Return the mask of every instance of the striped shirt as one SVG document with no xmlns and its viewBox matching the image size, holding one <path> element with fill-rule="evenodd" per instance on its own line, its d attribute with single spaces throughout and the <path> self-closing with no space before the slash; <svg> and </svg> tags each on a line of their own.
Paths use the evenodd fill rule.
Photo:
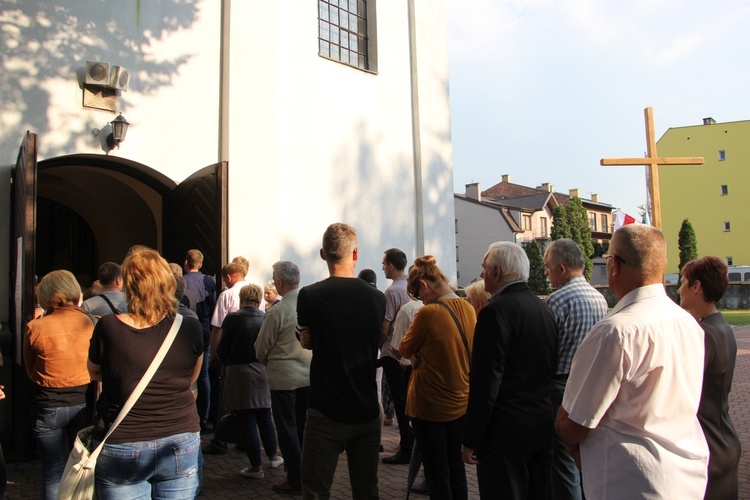
<svg viewBox="0 0 750 500">
<path fill-rule="evenodd" d="M 560 288 L 548 296 L 546 303 L 552 312 L 558 328 L 559 341 L 557 375 L 567 375 L 570 370 L 571 363 L 576 351 L 586 335 L 593 326 L 607 314 L 608 306 L 605 297 L 587 282 L 584 276 L 578 275 L 567 279 Z"/>
</svg>

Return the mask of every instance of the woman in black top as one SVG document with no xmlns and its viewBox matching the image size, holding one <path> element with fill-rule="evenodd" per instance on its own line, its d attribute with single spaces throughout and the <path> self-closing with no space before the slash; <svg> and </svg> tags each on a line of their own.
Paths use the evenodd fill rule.
<svg viewBox="0 0 750 500">
<path fill-rule="evenodd" d="M 251 466 L 240 471 L 242 477 L 260 479 L 265 476 L 261 466 L 260 440 L 262 442 L 271 467 L 275 468 L 283 464 L 283 459 L 276 455 L 277 447 L 275 428 L 272 420 L 270 392 L 264 366 L 258 362 L 255 352 L 254 345 L 262 324 L 264 313 L 258 308 L 264 291 L 257 285 L 252 284 L 243 287 L 240 292 L 241 309 L 226 316 L 222 325 L 222 336 L 217 349 L 218 357 L 226 367 L 224 382 L 223 403 L 225 411 L 231 412 L 231 426 L 225 420 L 219 424 L 216 439 L 227 441 L 224 436 L 235 430 L 238 442 L 244 446 Z"/>
<path fill-rule="evenodd" d="M 96 468 L 96 493 L 99 500 L 129 498 L 195 498 L 199 487 L 201 455 L 200 448 L 200 424 L 190 386 L 197 378 L 202 364 L 203 338 L 200 323 L 194 319 L 185 317 L 173 344 L 151 381 L 127 416 L 107 440 L 99 457 Z M 94 442 L 101 441 L 127 399 L 151 363 L 171 327 L 177 312 L 177 300 L 174 295 L 176 285 L 174 277 L 165 260 L 154 250 L 143 247 L 134 247 L 123 262 L 122 272 L 129 313 L 105 316 L 96 324 L 89 351 L 89 371 L 94 379 L 101 380 L 103 390 L 97 408 L 98 412 L 94 433 Z"/>
<path fill-rule="evenodd" d="M 741 450 L 740 442 L 729 415 L 729 395 L 733 378 L 737 349 L 736 341 L 731 327 L 716 307 L 726 290 L 728 284 L 727 265 L 719 258 L 712 255 L 686 263 L 682 269 L 681 285 L 678 291 L 681 306 L 698 320 L 705 333 L 705 348 L 704 377 L 698 417 L 709 447 L 708 481 L 705 499 L 738 499 L 738 467 Z"/>
</svg>

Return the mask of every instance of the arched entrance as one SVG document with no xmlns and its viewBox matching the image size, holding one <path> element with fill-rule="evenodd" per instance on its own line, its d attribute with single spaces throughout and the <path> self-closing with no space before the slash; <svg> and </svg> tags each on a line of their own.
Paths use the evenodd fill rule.
<svg viewBox="0 0 750 500">
<path fill-rule="evenodd" d="M 4 346 L 13 358 L 11 405 L 0 407 L 0 422 L 11 422 L 0 433 L 3 443 L 21 459 L 32 458 L 30 391 L 20 389 L 29 384 L 22 365 L 21 347 L 25 325 L 33 310 L 33 279 L 55 269 L 67 269 L 80 276 L 88 275 L 94 280 L 99 264 L 108 261 L 121 262 L 131 245 L 142 244 L 159 250 L 168 261 L 182 263 L 186 250 L 198 247 L 205 255 L 203 270 L 206 274 L 216 274 L 227 260 L 227 163 L 223 162 L 200 169 L 179 184 L 146 165 L 118 157 L 85 154 L 61 156 L 36 163 L 36 135 L 27 133 L 13 176 L 12 200 L 11 303 L 11 346 Z"/>
</svg>

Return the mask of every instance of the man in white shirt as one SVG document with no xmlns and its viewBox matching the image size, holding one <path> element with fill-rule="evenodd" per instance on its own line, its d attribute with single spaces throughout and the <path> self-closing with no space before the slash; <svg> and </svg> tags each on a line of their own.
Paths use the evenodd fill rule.
<svg viewBox="0 0 750 500">
<path fill-rule="evenodd" d="M 611 313 L 592 328 L 575 354 L 556 425 L 557 434 L 582 467 L 584 490 L 587 499 L 674 498 L 703 498 L 706 485 L 708 450 L 697 416 L 702 386 L 704 350 L 703 332 L 697 322 L 666 295 L 662 282 L 663 272 L 666 265 L 666 245 L 663 235 L 658 229 L 644 225 L 627 225 L 615 232 L 605 257 L 610 288 L 619 301 Z"/>
</svg>

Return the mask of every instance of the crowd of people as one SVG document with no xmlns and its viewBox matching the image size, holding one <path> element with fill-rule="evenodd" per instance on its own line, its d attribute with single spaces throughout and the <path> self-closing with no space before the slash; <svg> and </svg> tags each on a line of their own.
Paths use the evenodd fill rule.
<svg viewBox="0 0 750 500">
<path fill-rule="evenodd" d="M 261 286 L 246 281 L 250 263 L 241 256 L 221 268 L 223 289 L 201 271 L 204 257 L 198 249 L 188 250 L 183 265 L 169 264 L 152 248 L 133 246 L 121 265 L 110 261 L 99 266 L 98 290 L 85 300 L 77 279 L 69 271 L 56 270 L 41 278 L 35 291 L 42 314 L 28 323 L 22 359 L 34 389 L 34 434 L 43 465 L 43 499 L 55 499 L 69 451 L 78 430 L 93 424 L 93 445 L 102 441 L 172 329 L 178 332 L 157 372 L 123 421 L 108 435 L 95 469 L 97 498 L 195 498 L 199 493 L 204 462 L 234 443 L 247 454 L 248 466 L 237 472 L 246 479 L 264 479 L 264 466 L 286 468 L 285 480 L 270 485 L 274 491 L 328 499 L 341 452 L 346 452 L 353 499 L 378 499 L 378 464 L 411 464 L 408 491 L 426 492 L 431 499 L 468 499 L 466 465 L 475 466 L 481 499 L 737 498 L 740 444 L 727 407 L 737 349 L 732 330 L 716 307 L 728 285 L 727 266 L 715 256 L 696 259 L 683 266 L 679 307 L 666 294 L 662 281 L 666 262 L 666 244 L 660 230 L 644 225 L 627 225 L 615 232 L 605 257 L 609 286 L 618 301 L 611 312 L 603 295 L 585 280 L 585 255 L 572 239 L 555 240 L 545 249 L 544 266 L 554 292 L 542 300 L 528 287 L 529 261 L 521 246 L 507 241 L 491 244 L 481 263 L 481 277 L 461 298 L 432 255 L 418 256 L 410 267 L 405 252 L 393 247 L 383 252 L 382 271 L 391 284 L 380 293 L 374 271 L 354 272 L 359 258 L 356 229 L 338 222 L 325 229 L 320 252 L 330 277 L 302 288 L 300 268 L 288 260 L 274 263 L 270 281 Z M 395 454 L 380 458 L 387 393 L 399 428 L 399 448 Z M 424 470 L 424 484 L 412 484 L 420 462 Z M 213 432 L 213 440 L 201 447 L 201 435 Z"/>
</svg>

